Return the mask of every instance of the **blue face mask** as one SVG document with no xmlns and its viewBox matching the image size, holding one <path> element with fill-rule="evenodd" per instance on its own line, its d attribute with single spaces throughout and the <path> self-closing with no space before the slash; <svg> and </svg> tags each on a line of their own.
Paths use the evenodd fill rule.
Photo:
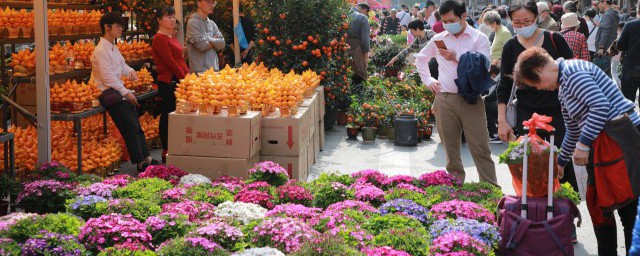
<svg viewBox="0 0 640 256">
<path fill-rule="evenodd" d="M 450 33 L 451 34 L 456 34 L 460 32 L 462 28 L 461 24 L 458 22 L 455 23 L 443 24 L 444 29 Z"/>
<path fill-rule="evenodd" d="M 514 32 L 517 34 L 522 36 L 527 39 L 532 37 L 535 32 L 537 28 L 537 23 L 535 22 L 529 26 L 521 28 L 514 28 Z"/>
</svg>

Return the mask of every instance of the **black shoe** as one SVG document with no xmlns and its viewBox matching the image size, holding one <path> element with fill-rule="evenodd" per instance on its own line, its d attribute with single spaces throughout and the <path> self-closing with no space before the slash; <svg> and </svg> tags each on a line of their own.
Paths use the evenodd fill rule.
<svg viewBox="0 0 640 256">
<path fill-rule="evenodd" d="M 149 165 L 160 165 L 160 164 L 157 160 L 153 159 L 152 159 Z"/>
<path fill-rule="evenodd" d="M 147 167 L 148 167 L 151 165 L 145 162 L 144 162 L 140 165 L 136 165 L 138 166 L 137 169 L 138 173 L 142 173 L 142 172 L 146 171 Z"/>
<path fill-rule="evenodd" d="M 502 144 L 502 142 L 497 136 L 493 135 L 491 135 L 489 139 L 489 143 L 492 144 Z"/>
</svg>

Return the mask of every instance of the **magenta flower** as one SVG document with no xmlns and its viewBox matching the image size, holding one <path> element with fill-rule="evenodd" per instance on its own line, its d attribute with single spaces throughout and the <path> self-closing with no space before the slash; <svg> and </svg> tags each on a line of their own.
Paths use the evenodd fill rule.
<svg viewBox="0 0 640 256">
<path fill-rule="evenodd" d="M 459 256 L 463 255 L 478 256 L 489 255 L 491 250 L 486 244 L 464 232 L 456 231 L 452 231 L 441 236 L 435 239 L 429 251 L 434 255 L 443 256 L 445 255 L 450 256 L 455 255 Z"/>
<path fill-rule="evenodd" d="M 152 165 L 154 166 L 149 166 L 146 170 L 138 175 L 138 178 L 159 178 L 168 181 L 175 186 L 180 182 L 180 178 L 188 174 L 188 173 L 174 166 Z"/>
<path fill-rule="evenodd" d="M 189 221 L 198 223 L 204 221 L 208 220 L 214 216 L 214 212 L 215 206 L 211 204 L 205 202 L 191 201 L 187 200 L 182 202 L 174 203 L 169 203 L 162 205 L 162 213 L 170 213 L 183 214 L 189 216 Z"/>
<path fill-rule="evenodd" d="M 259 246 L 273 246 L 288 254 L 296 251 L 300 249 L 301 245 L 319 235 L 319 233 L 308 225 L 300 220 L 292 218 L 285 218 L 277 217 L 270 219 L 266 219 L 258 226 L 254 227 L 253 232 L 255 233 L 252 242 Z"/>
<path fill-rule="evenodd" d="M 205 238 L 218 244 L 226 249 L 232 249 L 236 243 L 240 242 L 245 236 L 243 232 L 238 228 L 225 223 L 221 221 L 212 221 L 204 226 L 199 228 L 192 233 L 193 235 Z"/>
<path fill-rule="evenodd" d="M 289 175 L 286 169 L 276 163 L 269 161 L 265 161 L 257 164 L 253 168 L 249 170 L 249 182 L 256 181 L 265 181 L 274 186 L 280 186 L 286 183 L 289 179 Z"/>
<path fill-rule="evenodd" d="M 411 191 L 417 192 L 422 194 L 426 194 L 426 192 L 422 189 L 419 188 L 415 186 L 414 185 L 401 183 L 402 184 L 398 184 L 395 188 L 400 189 L 405 189 Z"/>
<path fill-rule="evenodd" d="M 333 205 L 328 206 L 325 212 L 328 212 L 343 211 L 347 209 L 352 209 L 358 211 L 366 211 L 374 213 L 378 211 L 376 208 L 372 207 L 369 203 L 360 201 L 350 200 L 346 200 L 341 202 L 340 202 L 332 204 Z"/>
<path fill-rule="evenodd" d="M 113 191 L 118 188 L 118 186 L 110 184 L 102 183 L 95 183 L 87 187 L 80 187 L 76 189 L 77 194 L 80 196 L 85 196 L 94 195 L 106 198 L 111 198 L 112 196 Z"/>
<path fill-rule="evenodd" d="M 49 193 L 53 193 L 66 191 L 74 189 L 74 186 L 70 184 L 54 180 L 40 180 L 24 184 L 22 191 L 18 195 L 17 200 L 16 198 L 16 203 L 20 204 L 24 199 L 32 197 L 39 197 L 45 194 Z"/>
<path fill-rule="evenodd" d="M 191 237 L 189 238 L 184 238 L 185 242 L 190 244 L 191 246 L 196 247 L 200 246 L 201 247 L 210 252 L 213 252 L 218 249 L 223 249 L 220 245 L 205 238 L 201 237 Z"/>
<path fill-rule="evenodd" d="M 178 188 L 174 188 L 164 191 L 162 194 L 162 199 L 167 202 L 178 202 L 183 199 L 184 196 L 186 195 L 187 191 L 185 188 L 177 187 Z"/>
<path fill-rule="evenodd" d="M 486 209 L 475 203 L 466 201 L 456 200 L 450 200 L 452 201 L 443 202 L 432 206 L 431 211 L 432 217 L 438 220 L 443 219 L 450 218 L 454 219 L 463 218 L 472 219 L 476 220 L 480 222 L 486 222 L 495 225 L 495 216 L 490 212 Z"/>
<path fill-rule="evenodd" d="M 251 183 L 244 186 L 243 191 L 247 191 L 256 190 L 268 193 L 273 186 L 268 183 L 265 181 L 258 181 Z"/>
<path fill-rule="evenodd" d="M 98 218 L 90 218 L 80 230 L 78 237 L 81 242 L 91 251 L 96 252 L 103 250 L 106 248 L 118 245 L 127 245 L 138 244 L 143 247 L 147 246 L 151 246 L 150 244 L 152 237 L 147 231 L 145 225 L 132 217 L 131 215 L 111 214 L 105 215 Z"/>
<path fill-rule="evenodd" d="M 356 199 L 359 201 L 367 202 L 371 203 L 375 207 L 379 206 L 386 201 L 384 196 L 386 195 L 383 190 L 371 184 L 367 183 L 363 184 L 359 183 L 356 183 L 349 187 L 355 190 L 354 194 Z"/>
<path fill-rule="evenodd" d="M 296 218 L 308 223 L 309 225 L 313 226 L 318 223 L 319 218 L 322 213 L 322 209 L 318 208 L 313 208 L 307 207 L 303 205 L 297 204 L 282 204 L 280 205 L 276 205 L 272 210 L 268 211 L 265 217 L 287 217 Z"/>
<path fill-rule="evenodd" d="M 406 175 L 396 175 L 390 177 L 383 182 L 383 185 L 389 188 L 398 186 L 399 184 L 403 184 L 412 185 L 415 181 L 416 180 L 414 177 Z"/>
<path fill-rule="evenodd" d="M 272 209 L 274 205 L 273 204 L 273 197 L 267 193 L 262 191 L 256 190 L 244 190 L 236 194 L 234 198 L 234 202 L 254 203 L 268 209 Z"/>
<path fill-rule="evenodd" d="M 455 186 L 460 185 L 458 180 L 453 176 L 446 171 L 442 170 L 438 170 L 430 173 L 426 173 L 420 176 L 418 180 L 421 187 L 425 188 L 431 186 L 445 185 L 448 186 Z"/>
<path fill-rule="evenodd" d="M 313 196 L 310 191 L 303 187 L 295 185 L 289 185 L 287 184 L 277 188 L 276 192 L 278 196 L 280 203 L 289 203 L 300 204 L 310 206 L 313 200 Z"/>
<path fill-rule="evenodd" d="M 129 175 L 123 174 L 119 175 L 115 175 L 102 181 L 102 183 L 108 184 L 115 185 L 119 187 L 123 187 L 129 184 L 134 178 Z"/>
<path fill-rule="evenodd" d="M 389 246 L 381 246 L 383 247 L 367 248 L 362 249 L 362 252 L 366 254 L 368 256 L 412 256 L 408 253 L 400 250 L 396 250 L 393 248 Z"/>
<path fill-rule="evenodd" d="M 370 183 L 378 187 L 381 187 L 387 182 L 388 176 L 382 173 L 377 170 L 367 169 L 368 170 L 364 170 L 356 172 L 352 174 L 352 177 L 356 179 L 356 183 Z"/>
</svg>

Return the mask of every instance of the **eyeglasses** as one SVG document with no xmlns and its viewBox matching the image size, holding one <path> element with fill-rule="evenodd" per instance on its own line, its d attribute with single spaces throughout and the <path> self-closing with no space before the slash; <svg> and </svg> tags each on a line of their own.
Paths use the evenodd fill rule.
<svg viewBox="0 0 640 256">
<path fill-rule="evenodd" d="M 535 19 L 531 19 L 533 20 L 514 20 L 512 23 L 513 26 L 518 28 L 523 27 L 529 26 L 535 22 Z"/>
</svg>

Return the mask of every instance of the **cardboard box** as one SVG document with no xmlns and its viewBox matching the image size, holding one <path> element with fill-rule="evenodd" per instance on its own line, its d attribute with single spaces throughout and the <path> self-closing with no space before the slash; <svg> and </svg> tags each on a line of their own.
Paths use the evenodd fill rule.
<svg viewBox="0 0 640 256">
<path fill-rule="evenodd" d="M 314 149 L 314 145 L 312 140 L 307 147 L 307 164 L 309 168 L 310 169 L 313 165 L 314 164 L 316 159 Z"/>
<path fill-rule="evenodd" d="M 19 84 L 16 88 L 16 102 L 20 105 L 24 105 L 33 106 L 37 105 L 36 91 L 36 87 L 35 83 L 31 83 L 33 84 Z"/>
<path fill-rule="evenodd" d="M 169 116 L 169 154 L 179 156 L 189 156 L 212 157 L 249 159 L 260 151 L 261 143 L 260 137 L 261 122 L 262 120 L 260 112 L 250 112 L 246 115 L 238 117 L 227 117 L 224 109 L 221 114 L 213 116 L 199 116 L 195 114 L 181 114 L 171 113 Z"/>
<path fill-rule="evenodd" d="M 302 181 L 307 181 L 309 167 L 308 162 L 307 149 L 305 148 L 300 154 L 300 156 L 293 157 L 281 156 L 261 156 L 261 161 L 271 161 L 279 164 L 285 168 L 292 179 L 296 179 Z"/>
<path fill-rule="evenodd" d="M 318 94 L 319 93 L 315 92 L 312 98 L 305 99 L 302 104 L 301 107 L 308 108 L 310 112 L 313 116 L 312 121 L 313 123 L 317 123 L 319 121 L 318 98 Z"/>
<path fill-rule="evenodd" d="M 324 120 L 321 120 L 320 124 L 319 122 L 319 138 L 320 142 L 319 143 L 320 147 L 320 151 L 324 150 L 325 142 L 325 133 L 324 124 Z"/>
<path fill-rule="evenodd" d="M 315 159 L 314 164 L 316 162 L 319 157 L 320 151 L 320 131 L 318 130 L 314 136 L 313 139 L 314 150 L 313 150 L 315 157 Z"/>
<path fill-rule="evenodd" d="M 318 98 L 317 96 L 318 100 L 317 102 L 318 106 L 317 112 L 318 114 L 318 121 L 320 121 L 324 120 L 325 110 L 325 100 L 323 87 L 319 87 L 322 89 L 318 90 L 317 89 Z"/>
<path fill-rule="evenodd" d="M 19 127 L 26 127 L 30 125 L 32 125 L 31 124 L 26 117 L 16 110 L 14 116 L 13 114 L 14 110 L 10 111 L 13 116 L 12 120 L 12 124 L 14 124 Z M 35 115 L 37 115 L 37 106 L 33 106 L 21 105 L 21 107 L 22 107 L 31 113 Z"/>
<path fill-rule="evenodd" d="M 212 179 L 225 175 L 237 177 L 248 178 L 248 170 L 252 168 L 257 163 L 260 161 L 260 157 L 257 153 L 256 155 L 248 159 L 224 158 L 198 157 L 169 155 L 167 157 L 167 165 L 173 165 L 189 173 L 200 174 Z"/>
<path fill-rule="evenodd" d="M 275 111 L 262 119 L 262 131 L 261 140 L 262 142 L 261 155 L 265 156 L 286 156 L 295 157 L 300 156 L 302 151 L 306 149 L 306 147 L 311 140 L 312 123 L 310 119 L 311 115 L 306 108 L 300 108 L 297 114 L 289 117 L 280 117 L 279 111 Z"/>
</svg>

